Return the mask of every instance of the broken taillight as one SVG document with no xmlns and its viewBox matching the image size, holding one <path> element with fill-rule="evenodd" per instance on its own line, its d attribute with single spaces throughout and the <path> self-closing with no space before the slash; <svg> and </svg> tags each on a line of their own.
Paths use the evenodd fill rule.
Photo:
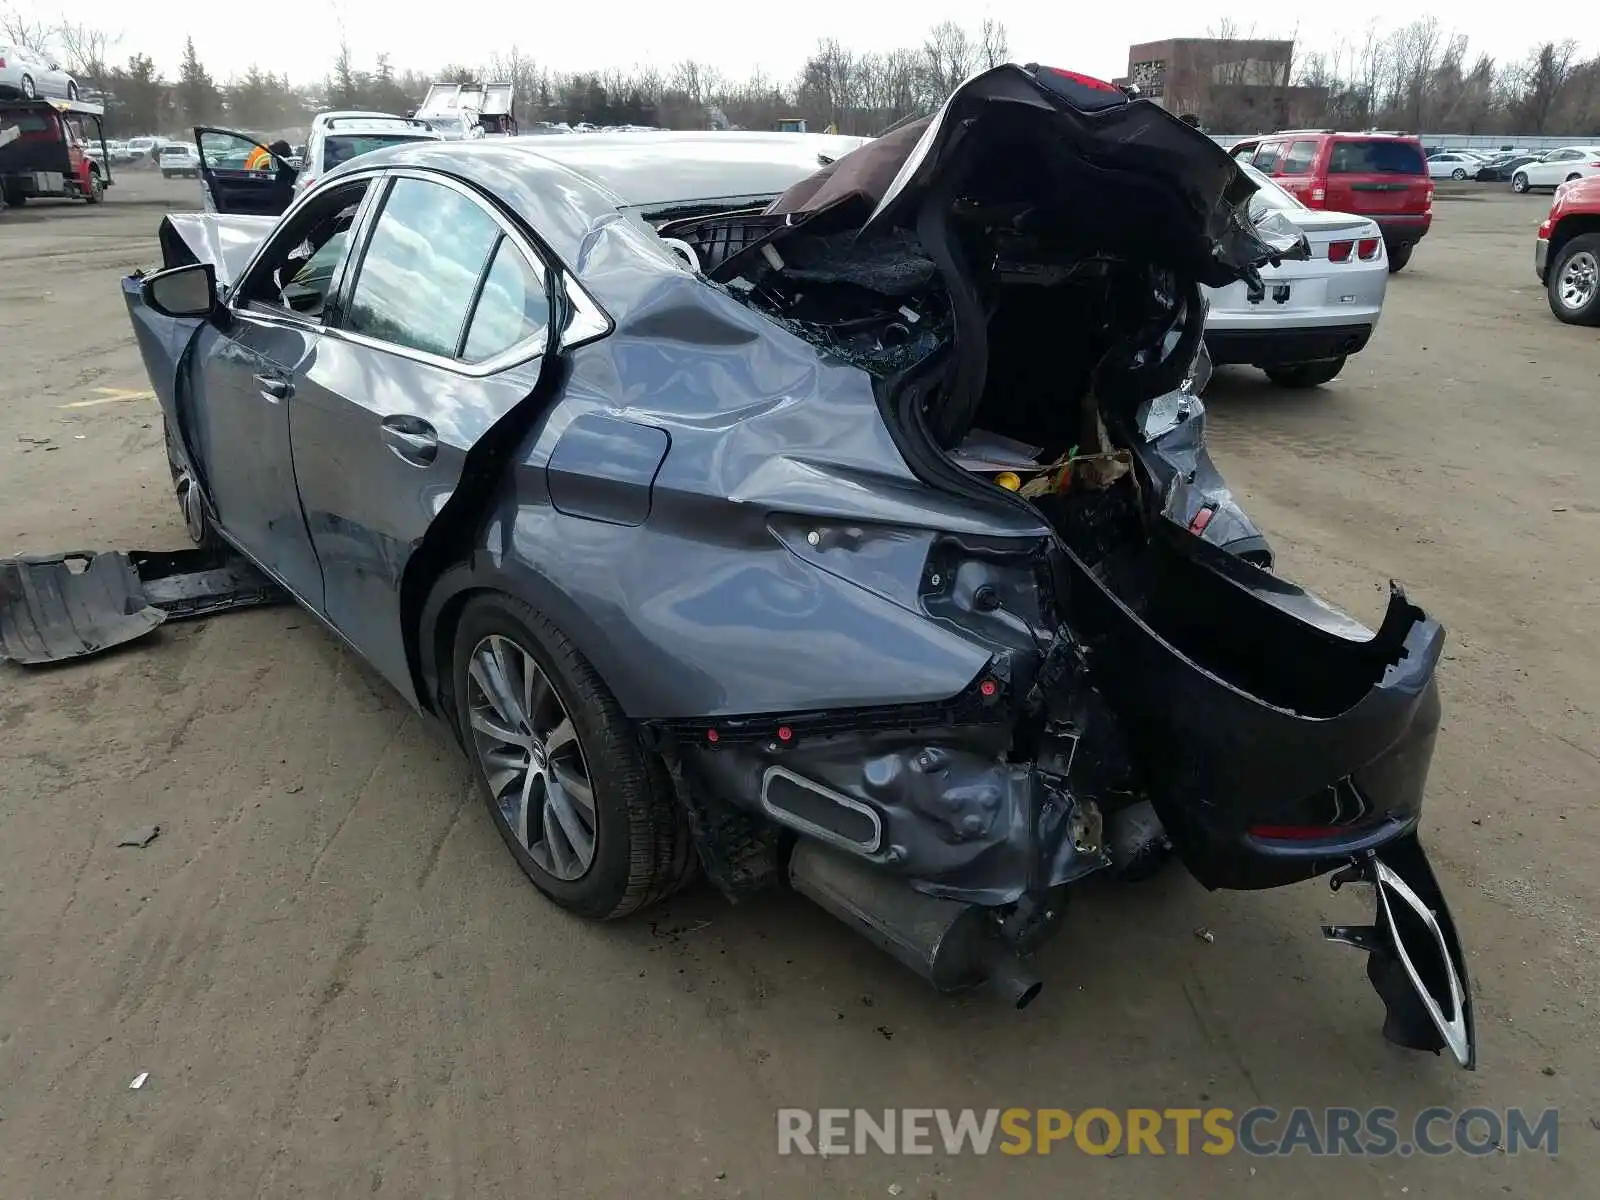
<svg viewBox="0 0 1600 1200">
<path fill-rule="evenodd" d="M 1329 244 L 1328 251 L 1328 258 L 1334 262 L 1345 262 L 1350 259 L 1354 245 L 1353 241 L 1334 241 Z"/>
<path fill-rule="evenodd" d="M 1359 258 L 1363 260 L 1369 260 L 1376 257 L 1380 244 L 1380 238 L 1366 238 L 1359 241 L 1357 249 Z"/>
</svg>

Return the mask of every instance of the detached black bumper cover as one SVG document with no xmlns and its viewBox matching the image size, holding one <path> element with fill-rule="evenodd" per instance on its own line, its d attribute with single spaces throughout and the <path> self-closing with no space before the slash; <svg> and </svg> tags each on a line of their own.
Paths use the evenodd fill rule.
<svg viewBox="0 0 1600 1200">
<path fill-rule="evenodd" d="M 146 635 L 167 620 L 197 617 L 234 608 L 286 602 L 286 595 L 245 560 L 230 552 L 194 549 L 171 552 L 81 552 L 0 560 L 0 661 L 39 665 L 92 655 Z"/>
</svg>

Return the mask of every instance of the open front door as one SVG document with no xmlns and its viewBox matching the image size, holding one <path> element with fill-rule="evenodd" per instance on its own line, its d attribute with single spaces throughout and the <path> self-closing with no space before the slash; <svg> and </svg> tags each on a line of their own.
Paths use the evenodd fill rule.
<svg viewBox="0 0 1600 1200">
<path fill-rule="evenodd" d="M 194 132 L 200 159 L 200 174 L 206 210 L 226 214 L 262 215 L 275 216 L 284 212 L 292 201 L 296 170 L 250 135 L 231 130 L 196 126 Z"/>
</svg>

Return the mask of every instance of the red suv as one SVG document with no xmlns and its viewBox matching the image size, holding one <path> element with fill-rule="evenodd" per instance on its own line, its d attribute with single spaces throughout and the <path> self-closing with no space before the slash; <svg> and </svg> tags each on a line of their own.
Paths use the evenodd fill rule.
<svg viewBox="0 0 1600 1200">
<path fill-rule="evenodd" d="M 1407 265 L 1412 249 L 1430 229 L 1434 191 L 1420 139 L 1402 134 L 1313 131 L 1284 131 L 1237 144 L 1231 151 L 1234 157 L 1251 163 L 1310 208 L 1364 215 L 1378 224 L 1384 236 L 1390 272 L 1397 272 Z"/>
</svg>

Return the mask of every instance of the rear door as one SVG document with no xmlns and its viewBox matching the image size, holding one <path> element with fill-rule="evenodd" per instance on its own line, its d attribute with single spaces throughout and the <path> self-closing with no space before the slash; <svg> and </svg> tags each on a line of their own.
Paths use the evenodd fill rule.
<svg viewBox="0 0 1600 1200">
<path fill-rule="evenodd" d="M 403 632 L 399 590 L 408 561 L 460 481 L 467 453 L 488 430 L 531 395 L 539 378 L 550 325 L 552 274 L 531 243 L 469 187 L 428 173 L 408 170 L 387 174 L 384 193 L 340 301 L 340 312 L 299 387 L 291 434 L 300 498 L 325 581 L 326 616 L 403 695 L 415 697 Z"/>
<path fill-rule="evenodd" d="M 1419 215 L 1427 210 L 1432 185 L 1421 146 L 1414 140 L 1393 138 L 1334 137 L 1329 151 L 1323 208 L 1375 216 Z"/>
<path fill-rule="evenodd" d="M 293 199 L 296 172 L 251 135 L 226 129 L 198 126 L 193 131 L 200 156 L 199 169 L 206 210 L 227 214 L 260 215 L 281 215 Z"/>
<path fill-rule="evenodd" d="M 1277 162 L 1273 181 L 1303 203 L 1308 203 L 1314 184 L 1314 170 L 1320 143 L 1316 138 L 1302 138 L 1287 143 Z"/>
</svg>

